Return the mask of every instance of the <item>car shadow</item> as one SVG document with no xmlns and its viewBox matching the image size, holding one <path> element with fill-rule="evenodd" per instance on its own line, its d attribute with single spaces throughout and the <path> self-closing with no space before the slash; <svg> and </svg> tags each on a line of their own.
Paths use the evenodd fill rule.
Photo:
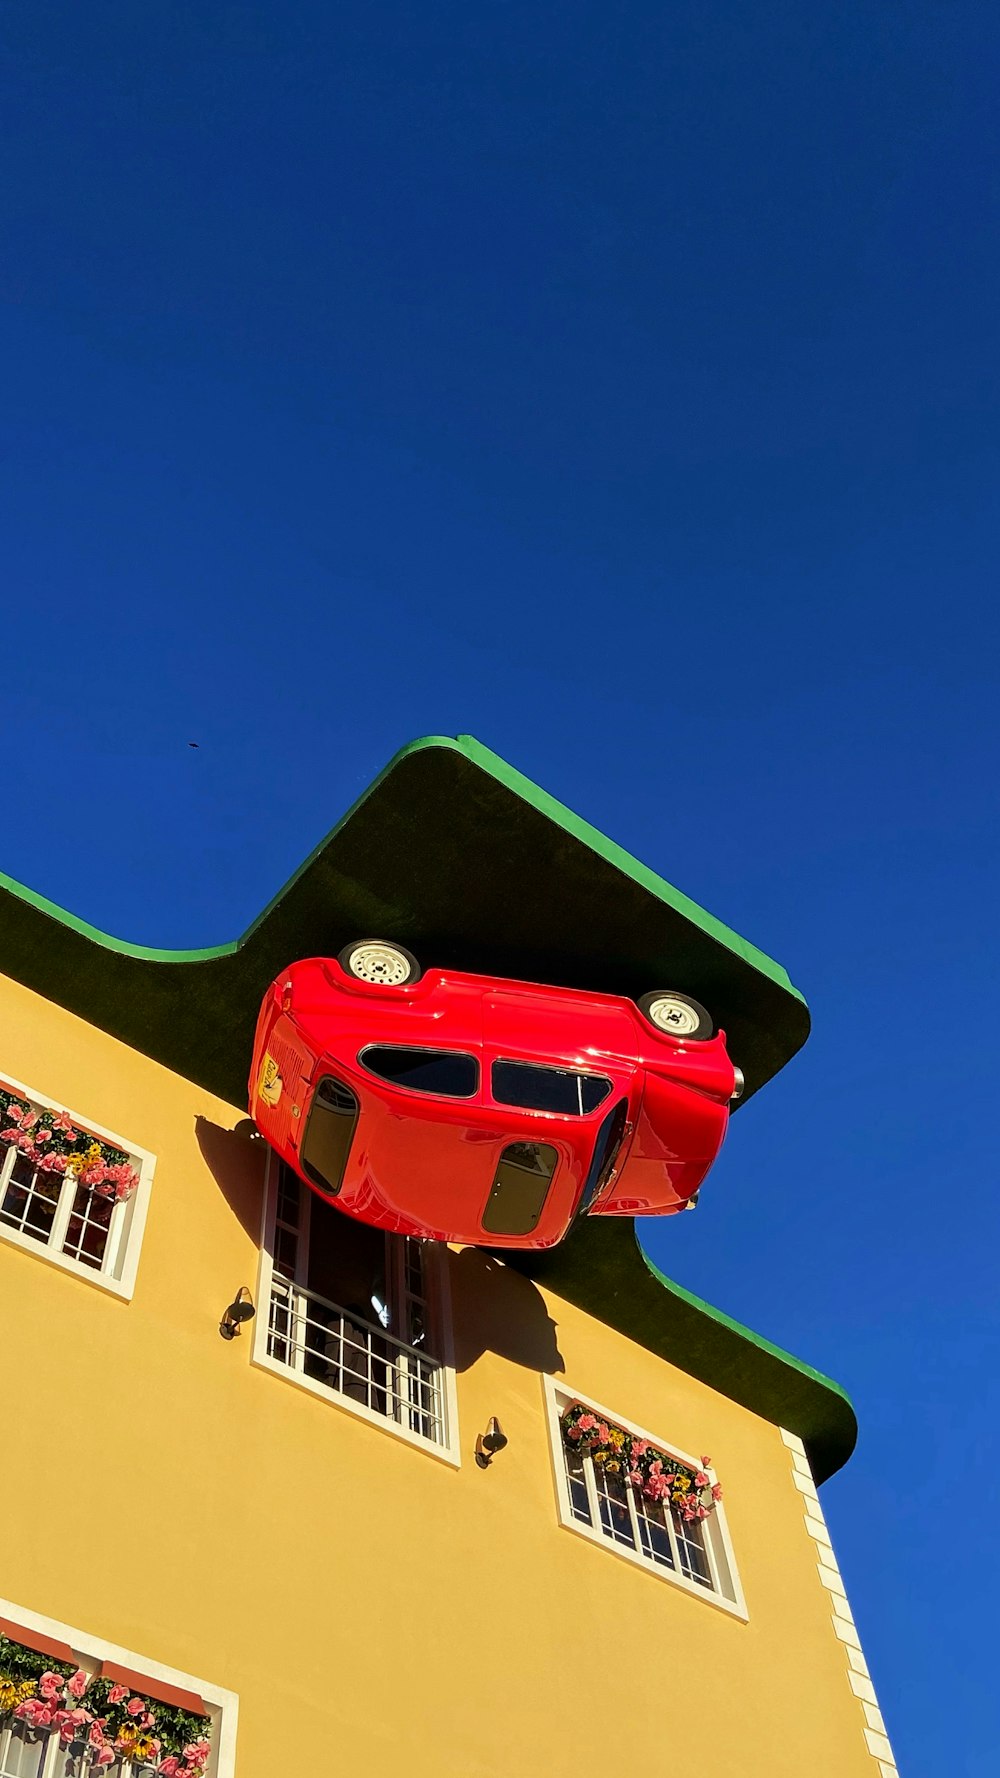
<svg viewBox="0 0 1000 1778">
<path fill-rule="evenodd" d="M 251 1119 L 243 1118 L 231 1129 L 227 1129 L 202 1116 L 195 1118 L 195 1133 L 204 1160 L 228 1205 L 256 1247 L 260 1244 L 267 1145 L 258 1134 Z"/>
<path fill-rule="evenodd" d="M 449 1255 L 448 1277 L 451 1294 L 454 1364 L 459 1373 L 470 1368 L 487 1351 L 541 1374 L 562 1373 L 565 1368 L 557 1338 L 557 1325 L 549 1315 L 544 1298 L 534 1282 L 506 1266 L 498 1256 L 473 1247 Z"/>
<path fill-rule="evenodd" d="M 557 1340 L 557 1330 L 538 1287 L 528 1278 L 506 1265 L 498 1255 L 474 1247 L 455 1252 L 445 1249 L 451 1299 L 454 1361 L 456 1371 L 468 1371 L 487 1350 L 537 1373 L 559 1374 L 565 1369 Z M 228 1129 L 200 1116 L 194 1122 L 199 1149 L 226 1202 L 256 1248 L 260 1243 L 267 1146 L 248 1117 Z"/>
</svg>

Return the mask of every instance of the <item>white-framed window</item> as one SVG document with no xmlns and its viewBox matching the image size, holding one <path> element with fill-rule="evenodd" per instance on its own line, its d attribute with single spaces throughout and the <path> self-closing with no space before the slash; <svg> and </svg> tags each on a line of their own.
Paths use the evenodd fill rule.
<svg viewBox="0 0 1000 1778">
<path fill-rule="evenodd" d="M 127 1299 L 132 1296 L 155 1163 L 153 1156 L 130 1141 L 8 1076 L 0 1076 L 0 1238 Z"/>
<path fill-rule="evenodd" d="M 90 1724 L 80 1724 L 79 1738 L 67 1742 L 56 1727 L 34 1725 L 14 1708 L 0 1709 L 0 1778 L 155 1778 L 173 1746 L 180 1747 L 179 1770 L 200 1770 L 204 1778 L 235 1778 L 238 1698 L 233 1692 L 139 1655 L 9 1601 L 0 1599 L 0 1635 L 31 1650 L 45 1651 L 39 1665 L 61 1676 L 69 1666 L 87 1682 L 81 1697 L 64 1699 L 90 1716 L 88 1696 L 95 1705 L 113 1683 L 122 1697 L 112 1714 L 105 1700 L 100 1719 L 110 1729 L 119 1717 L 126 1725 L 134 1721 L 127 1702 L 140 1699 L 145 1709 L 138 1719 L 139 1733 L 155 1736 L 160 1727 L 159 1752 L 137 1758 L 118 1752 L 110 1764 L 101 1762 L 90 1746 Z M 192 1743 L 177 1734 L 178 1727 L 192 1731 Z M 34 1697 L 44 1697 L 36 1678 Z M 184 1755 L 194 1749 L 193 1763 Z"/>
<path fill-rule="evenodd" d="M 687 1518 L 667 1500 L 652 1498 L 643 1487 L 630 1485 L 624 1467 L 610 1469 L 592 1455 L 585 1438 L 575 1445 L 564 1436 L 564 1416 L 579 1404 L 605 1426 L 651 1447 L 646 1458 L 661 1459 L 668 1475 L 670 1462 L 694 1476 L 702 1471 L 702 1462 L 663 1438 L 623 1419 L 593 1400 L 547 1377 L 543 1378 L 560 1524 L 682 1589 L 744 1619 L 748 1618 L 722 1501 L 710 1502 L 710 1489 L 718 1480 L 710 1468 L 704 1498 L 712 1506 L 705 1519 Z"/>
<path fill-rule="evenodd" d="M 253 1362 L 457 1466 L 457 1411 L 451 1351 L 446 1251 L 436 1244 L 376 1230 L 329 1206 L 273 1155 L 269 1155 L 258 1298 L 261 1311 L 254 1322 Z"/>
</svg>

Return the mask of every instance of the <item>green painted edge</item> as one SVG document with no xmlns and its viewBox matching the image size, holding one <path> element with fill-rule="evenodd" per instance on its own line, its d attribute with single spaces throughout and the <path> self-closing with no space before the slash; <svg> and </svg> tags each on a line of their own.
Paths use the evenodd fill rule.
<svg viewBox="0 0 1000 1778">
<path fill-rule="evenodd" d="M 669 905 L 805 1005 L 804 997 L 794 986 L 783 967 L 661 877 L 471 736 L 461 735 L 451 745 L 554 823 L 647 891 Z"/>
<path fill-rule="evenodd" d="M 428 748 L 442 748 L 465 755 L 470 761 L 649 893 L 666 903 L 805 1005 L 805 1001 L 781 966 L 538 786 L 472 736 L 451 737 L 432 735 L 415 740 L 401 748 L 324 836 L 237 940 L 193 950 L 165 950 L 136 944 L 109 935 L 1 872 L 0 886 L 15 897 L 100 946 L 140 960 L 169 963 L 204 963 L 231 955 L 242 948 L 342 828 L 403 759 Z"/>
</svg>

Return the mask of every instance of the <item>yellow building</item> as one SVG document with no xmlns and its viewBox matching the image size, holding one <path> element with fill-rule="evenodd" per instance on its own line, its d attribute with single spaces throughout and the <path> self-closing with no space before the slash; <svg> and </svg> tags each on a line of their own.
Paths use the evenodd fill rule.
<svg viewBox="0 0 1000 1778">
<path fill-rule="evenodd" d="M 0 916 L 0 1314 L 8 1394 L 0 1626 L 0 1778 L 204 1771 L 212 1778 L 293 1778 L 350 1772 L 492 1778 L 572 1774 L 598 1763 L 652 1775 L 691 1771 L 782 1778 L 888 1778 L 895 1770 L 815 1487 L 850 1454 L 854 1415 L 838 1388 L 659 1277 L 642 1260 L 630 1223 L 589 1227 L 531 1267 L 378 1235 L 340 1217 L 282 1173 L 249 1124 L 241 1095 L 206 1085 L 225 1049 L 225 1021 L 178 1066 L 184 1030 L 232 1005 L 238 1068 L 249 1064 L 241 985 L 220 988 L 219 965 L 245 968 L 249 944 L 178 963 L 111 942 L 8 883 Z M 707 1465 L 724 1492 L 705 1519 L 688 1520 L 623 1483 L 609 1458 L 618 1438 L 647 1438 L 677 1475 Z M 348 819 L 281 898 L 274 944 L 312 946 Z M 617 1437 L 597 1448 L 572 1434 L 581 1409 Z M 508 1442 L 481 1463 L 475 1447 L 495 1416 Z M 257 1313 L 219 1331 L 242 1285 Z"/>
</svg>

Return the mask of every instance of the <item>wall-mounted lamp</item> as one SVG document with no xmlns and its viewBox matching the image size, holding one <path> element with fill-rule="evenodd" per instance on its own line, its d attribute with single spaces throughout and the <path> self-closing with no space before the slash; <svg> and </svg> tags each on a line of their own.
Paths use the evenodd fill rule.
<svg viewBox="0 0 1000 1778">
<path fill-rule="evenodd" d="M 494 1415 L 489 1421 L 487 1431 L 483 1434 L 478 1435 L 475 1448 L 475 1459 L 479 1467 L 484 1468 L 489 1466 L 494 1455 L 507 1446 L 508 1440 L 497 1419 Z"/>
<path fill-rule="evenodd" d="M 255 1309 L 249 1288 L 243 1285 L 238 1291 L 233 1301 L 224 1311 L 219 1330 L 223 1338 L 230 1340 L 239 1334 L 242 1324 L 255 1316 Z"/>
</svg>

